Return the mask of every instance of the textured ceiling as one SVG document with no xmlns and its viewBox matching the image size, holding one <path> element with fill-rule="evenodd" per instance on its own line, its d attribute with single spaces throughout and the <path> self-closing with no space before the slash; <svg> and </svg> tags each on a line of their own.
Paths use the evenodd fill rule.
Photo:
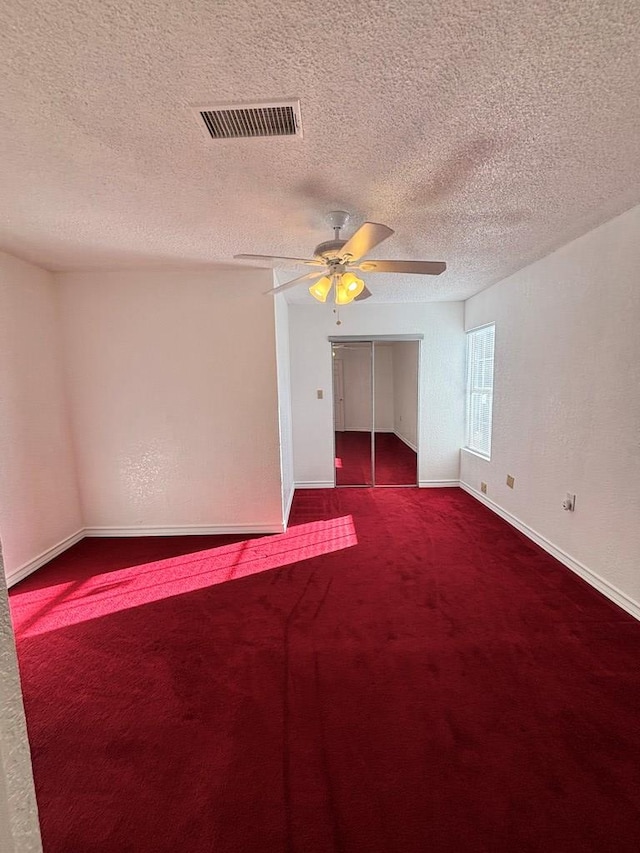
<svg viewBox="0 0 640 853">
<path fill-rule="evenodd" d="M 377 257 L 447 260 L 450 269 L 439 278 L 369 276 L 376 300 L 463 299 L 640 200 L 640 4 L 635 0 L 475 0 L 400 0 L 330 3 L 283 0 L 199 0 L 7 0 L 0 6 L 0 247 L 52 269 L 104 268 L 226 263 L 238 252 L 304 255 L 329 235 L 322 216 L 334 207 L 351 211 L 355 224 L 365 219 L 387 223 L 397 234 L 375 252 Z M 197 125 L 189 105 L 293 97 L 301 99 L 304 138 L 207 142 Z"/>
</svg>

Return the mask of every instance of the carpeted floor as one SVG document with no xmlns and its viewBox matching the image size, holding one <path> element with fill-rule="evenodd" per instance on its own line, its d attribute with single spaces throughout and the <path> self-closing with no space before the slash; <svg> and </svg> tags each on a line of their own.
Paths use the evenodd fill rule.
<svg viewBox="0 0 640 853">
<path fill-rule="evenodd" d="M 459 489 L 347 489 L 297 493 L 287 535 L 240 540 L 214 538 L 85 540 L 15 588 L 11 595 L 46 853 L 462 853 L 608 853 L 636 853 L 640 836 L 640 625 Z"/>
<path fill-rule="evenodd" d="M 417 485 L 417 454 L 393 433 L 376 432 L 375 437 L 375 485 Z M 336 464 L 336 484 L 341 486 L 348 485 L 371 485 L 373 481 L 371 447 L 371 433 L 360 431 L 335 432 Z"/>
</svg>

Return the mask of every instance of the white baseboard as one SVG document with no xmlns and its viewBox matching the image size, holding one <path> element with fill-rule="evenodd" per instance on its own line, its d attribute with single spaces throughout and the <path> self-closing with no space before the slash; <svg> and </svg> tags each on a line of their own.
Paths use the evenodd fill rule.
<svg viewBox="0 0 640 853">
<path fill-rule="evenodd" d="M 295 489 L 333 489 L 335 486 L 334 481 L 297 481 L 295 484 Z"/>
<path fill-rule="evenodd" d="M 256 523 L 257 524 L 229 525 L 190 525 L 164 526 L 88 527 L 84 529 L 84 535 L 88 537 L 134 537 L 167 536 L 212 535 L 261 534 L 282 533 L 282 524 Z"/>
<path fill-rule="evenodd" d="M 116 537 L 161 536 L 282 533 L 282 525 L 263 523 L 249 525 L 184 525 L 172 527 L 153 526 L 149 527 L 92 527 L 79 530 L 24 564 L 7 576 L 7 584 L 10 588 L 87 536 L 94 537 Z M 636 619 L 640 620 L 640 605 L 616 587 L 556 546 L 532 528 L 466 483 L 456 480 L 420 480 L 420 488 L 460 487 L 542 548 L 548 553 Z M 291 491 L 285 514 L 285 526 L 288 518 L 295 489 L 334 488 L 333 481 L 313 481 L 309 482 L 297 482 Z"/>
<path fill-rule="evenodd" d="M 552 543 L 543 536 L 468 484 L 460 481 L 461 488 L 498 515 L 542 548 L 548 553 L 636 619 L 640 620 L 640 605 L 620 590 L 583 564 Z"/>
<path fill-rule="evenodd" d="M 171 527 L 93 527 L 81 529 L 22 565 L 7 576 L 6 581 L 9 588 L 16 584 L 86 537 L 134 537 L 157 536 L 214 535 L 271 534 L 283 533 L 283 524 L 256 523 L 249 525 L 186 525 Z M 295 490 L 292 489 L 287 511 L 287 519 Z"/>
<path fill-rule="evenodd" d="M 398 438 L 412 450 L 417 453 L 417 446 L 410 441 L 403 435 L 396 430 L 393 431 L 393 432 L 397 438 Z"/>
<path fill-rule="evenodd" d="M 295 484 L 292 484 L 288 498 L 284 507 L 283 518 L 283 530 L 286 531 L 288 524 L 292 504 L 295 493 Z"/>
<path fill-rule="evenodd" d="M 31 574 L 81 540 L 84 536 L 84 530 L 82 529 L 67 537 L 24 564 L 7 576 L 7 586 L 11 587 Z"/>
</svg>

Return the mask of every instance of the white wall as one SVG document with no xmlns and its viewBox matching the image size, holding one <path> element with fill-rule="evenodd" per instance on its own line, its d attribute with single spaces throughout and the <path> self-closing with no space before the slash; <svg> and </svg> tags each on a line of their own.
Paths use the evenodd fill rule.
<svg viewBox="0 0 640 853">
<path fill-rule="evenodd" d="M 371 345 L 354 345 L 336 350 L 336 360 L 342 362 L 343 376 L 343 393 L 344 427 L 345 431 L 371 431 L 373 411 L 371 389 L 372 378 Z"/>
<path fill-rule="evenodd" d="M 379 432 L 397 432 L 400 423 L 400 435 L 406 426 L 412 446 L 416 447 L 417 405 L 418 388 L 417 383 L 418 342 L 376 342 L 374 350 L 374 375 L 375 429 Z M 353 343 L 336 348 L 334 360 L 343 364 L 344 430 L 370 431 L 372 418 L 371 381 L 371 344 Z"/>
<path fill-rule="evenodd" d="M 81 528 L 82 524 L 71 432 L 63 382 L 62 362 L 55 283 L 51 274 L 37 267 L 0 252 L 0 535 L 4 552 L 5 571 L 9 580 L 16 580 L 34 561 Z"/>
<path fill-rule="evenodd" d="M 288 306 L 283 294 L 278 294 L 274 298 L 277 374 L 279 425 L 280 433 L 280 456 L 282 503 L 283 518 L 286 525 L 294 491 L 292 418 L 291 414 L 290 361 Z"/>
<path fill-rule="evenodd" d="M 295 478 L 298 485 L 333 485 L 332 361 L 328 335 L 404 334 L 423 333 L 421 381 L 421 422 L 419 440 L 419 480 L 424 485 L 458 480 L 460 448 L 463 436 L 464 358 L 463 303 L 451 303 L 350 305 L 341 312 L 342 326 L 335 326 L 335 317 L 329 305 L 290 305 L 290 335 Z M 324 400 L 316 399 L 317 388 L 325 391 Z"/>
<path fill-rule="evenodd" d="M 112 532 L 131 527 L 137 532 L 159 527 L 166 532 L 282 529 L 282 511 L 274 322 L 274 305 L 262 293 L 272 285 L 272 273 L 259 270 L 145 271 L 58 274 L 62 311 L 69 396 L 77 451 L 84 519 L 88 528 L 106 528 Z"/>
<path fill-rule="evenodd" d="M 408 341 L 406 342 L 397 342 L 392 345 L 393 351 L 393 383 L 394 405 L 394 432 L 415 450 L 417 444 L 417 413 L 418 391 L 418 343 Z"/>
<path fill-rule="evenodd" d="M 462 451 L 461 478 L 470 487 L 478 490 L 481 480 L 487 482 L 489 498 L 640 607 L 640 239 L 640 207 L 635 208 L 467 301 L 466 328 L 496 321 L 495 399 L 491 462 Z M 560 505 L 567 491 L 577 495 L 575 514 L 563 511 Z M 506 488 L 506 474 L 515 476 L 515 490 Z"/>
<path fill-rule="evenodd" d="M 381 432 L 394 432 L 394 400 L 393 377 L 393 352 L 392 345 L 377 342 L 374 347 L 374 366 L 375 430 Z"/>
</svg>

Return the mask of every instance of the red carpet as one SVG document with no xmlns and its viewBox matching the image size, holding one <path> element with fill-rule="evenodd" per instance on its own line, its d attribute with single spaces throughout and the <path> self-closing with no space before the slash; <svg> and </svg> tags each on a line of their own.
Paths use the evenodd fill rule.
<svg viewBox="0 0 640 853">
<path fill-rule="evenodd" d="M 417 454 L 393 433 L 375 433 L 375 485 L 417 485 Z"/>
<path fill-rule="evenodd" d="M 417 454 L 394 434 L 378 432 L 375 436 L 375 485 L 417 485 Z M 371 433 L 360 431 L 335 432 L 336 462 L 336 484 L 341 486 L 346 485 L 372 485 L 371 456 Z"/>
<path fill-rule="evenodd" d="M 12 595 L 45 853 L 440 853 L 448 852 L 636 853 L 640 832 L 640 625 L 460 490 L 352 489 L 297 493 L 290 532 L 280 536 L 240 540 L 218 538 L 85 540 L 13 590 Z"/>
</svg>

